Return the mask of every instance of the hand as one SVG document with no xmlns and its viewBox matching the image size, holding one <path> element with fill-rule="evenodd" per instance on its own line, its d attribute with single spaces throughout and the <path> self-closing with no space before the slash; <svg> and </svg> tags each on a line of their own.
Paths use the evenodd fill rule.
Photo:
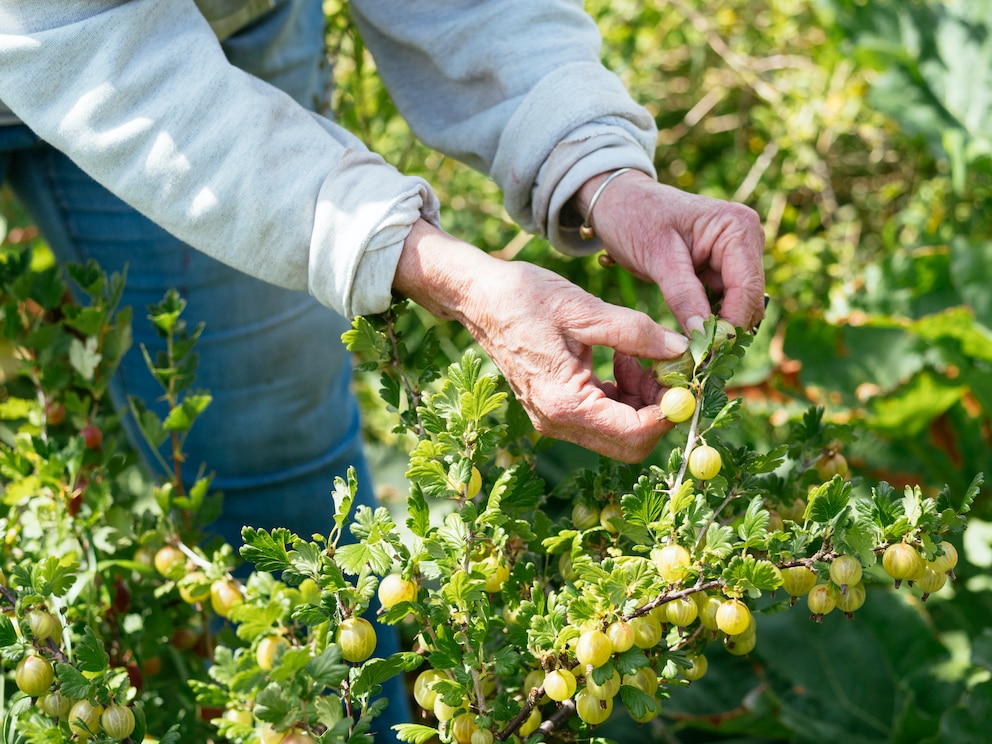
<svg viewBox="0 0 992 744">
<path fill-rule="evenodd" d="M 593 224 L 610 256 L 634 275 L 658 285 L 671 311 L 686 332 L 702 330 L 704 318 L 713 312 L 706 294 L 706 286 L 721 299 L 719 314 L 736 326 L 751 330 L 764 316 L 764 277 L 762 259 L 765 237 L 757 214 L 746 206 L 688 193 L 660 184 L 642 172 L 632 171 L 618 176 L 603 190 L 594 207 Z M 603 173 L 585 183 L 576 196 L 575 206 L 581 215 L 587 215 L 589 201 L 598 186 L 609 174 Z"/>
<path fill-rule="evenodd" d="M 603 302 L 554 273 L 525 262 L 504 262 L 418 221 L 406 242 L 392 286 L 436 315 L 463 323 L 500 369 L 540 433 L 580 445 L 615 459 L 633 463 L 645 459 L 671 424 L 660 420 L 657 405 L 662 389 L 637 358 L 672 359 L 687 349 L 686 338 L 661 326 L 642 313 Z M 592 347 L 598 345 L 614 349 L 615 382 L 598 380 L 592 372 Z"/>
</svg>

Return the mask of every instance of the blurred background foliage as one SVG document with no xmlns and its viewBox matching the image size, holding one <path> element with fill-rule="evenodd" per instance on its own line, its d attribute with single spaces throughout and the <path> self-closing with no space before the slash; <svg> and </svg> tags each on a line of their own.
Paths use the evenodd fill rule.
<svg viewBox="0 0 992 744">
<path fill-rule="evenodd" d="M 850 424 L 855 435 L 842 446 L 858 480 L 922 485 L 930 493 L 947 484 L 959 498 L 978 471 L 992 471 L 992 4 L 965 0 L 588 0 L 585 7 L 597 19 L 604 38 L 603 59 L 656 118 L 659 130 L 656 164 L 660 180 L 687 190 L 752 205 L 766 224 L 768 313 L 730 392 L 746 398 L 748 414 L 740 443 L 761 450 L 788 440 L 790 427 L 810 405 L 823 406 L 828 421 Z M 952 537 L 962 555 L 957 581 L 922 605 L 918 593 L 878 590 L 853 622 L 832 614 L 822 625 L 807 622 L 802 611 L 764 616 L 756 651 L 744 660 L 716 653 L 707 676 L 673 697 L 664 717 L 651 724 L 657 741 L 718 741 L 985 742 L 992 708 L 992 633 L 985 628 L 992 611 L 992 501 L 984 488 L 966 533 Z M 347 13 L 346 2 L 326 0 L 328 43 L 336 74 L 332 114 L 399 169 L 428 178 L 441 197 L 443 226 L 457 236 L 508 259 L 537 261 L 608 300 L 640 309 L 666 323 L 672 321 L 658 292 L 617 269 L 602 270 L 594 258 L 568 258 L 509 222 L 493 181 L 417 143 L 396 111 Z M 378 380 L 358 377 L 370 446 L 381 463 L 382 492 L 400 488 L 405 454 L 377 392 Z M 414 313 L 407 331 L 411 343 L 432 326 L 445 359 L 456 360 L 473 341 L 463 328 Z M 4 191 L 0 227 L 6 246 L 37 245 L 39 238 L 14 200 Z M 556 444 L 543 453 L 538 467 L 550 482 L 591 461 L 588 452 Z M 602 376 L 610 376 L 608 355 L 596 356 Z"/>
</svg>

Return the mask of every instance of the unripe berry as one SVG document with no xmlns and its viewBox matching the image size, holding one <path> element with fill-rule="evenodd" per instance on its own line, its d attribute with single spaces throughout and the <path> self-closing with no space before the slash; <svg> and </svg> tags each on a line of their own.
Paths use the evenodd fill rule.
<svg viewBox="0 0 992 744">
<path fill-rule="evenodd" d="M 29 626 L 36 639 L 43 642 L 47 639 L 61 635 L 62 627 L 60 620 L 54 615 L 46 611 L 38 609 L 33 609 L 27 613 L 27 618 Z"/>
<path fill-rule="evenodd" d="M 470 744 L 493 744 L 494 740 L 494 734 L 488 729 L 476 729 L 472 734 Z"/>
<path fill-rule="evenodd" d="M 105 733 L 115 739 L 127 739 L 135 729 L 135 716 L 129 707 L 118 704 L 110 704 L 103 712 L 100 717 L 100 723 Z"/>
<path fill-rule="evenodd" d="M 702 481 L 710 480 L 720 472 L 722 461 L 720 453 L 713 447 L 704 444 L 693 448 L 689 455 L 688 468 L 693 477 Z"/>
<path fill-rule="evenodd" d="M 618 693 L 621 685 L 621 678 L 618 672 L 614 669 L 612 676 L 601 685 L 596 683 L 592 674 L 586 675 L 586 688 L 591 695 L 599 699 L 611 699 Z"/>
<path fill-rule="evenodd" d="M 835 450 L 831 450 L 823 453 L 815 460 L 814 464 L 817 474 L 822 481 L 829 481 L 836 475 L 840 475 L 842 478 L 847 479 L 849 472 L 848 464 L 844 456 Z"/>
<path fill-rule="evenodd" d="M 636 672 L 624 675 L 622 679 L 623 684 L 635 687 L 643 691 L 648 695 L 653 697 L 659 686 L 658 676 L 652 667 L 641 667 Z"/>
<path fill-rule="evenodd" d="M 433 690 L 433 684 L 438 681 L 445 679 L 445 675 L 437 670 L 431 669 L 427 669 L 420 673 L 415 681 L 413 691 L 414 697 L 419 706 L 426 710 L 432 710 L 438 694 Z"/>
<path fill-rule="evenodd" d="M 708 658 L 701 654 L 690 657 L 691 667 L 681 669 L 683 677 L 690 681 L 695 681 L 703 677 L 708 669 Z"/>
<path fill-rule="evenodd" d="M 712 349 L 715 351 L 725 344 L 733 345 L 736 339 L 737 334 L 736 329 L 732 323 L 720 317 L 717 321 Z"/>
<path fill-rule="evenodd" d="M 574 676 L 570 670 L 562 668 L 550 672 L 545 676 L 544 683 L 544 689 L 549 698 L 555 701 L 561 702 L 571 697 L 575 693 L 576 685 L 576 681 Z"/>
<path fill-rule="evenodd" d="M 832 587 L 828 584 L 819 584 L 812 589 L 807 596 L 807 601 L 808 607 L 811 613 L 811 619 L 817 622 L 821 620 L 823 615 L 830 613 L 836 607 L 836 599 Z"/>
<path fill-rule="evenodd" d="M 342 656 L 346 661 L 357 663 L 361 662 L 370 657 L 376 648 L 377 639 L 375 631 L 370 622 L 361 617 L 351 616 L 342 621 L 337 630 L 336 641 L 341 650 Z"/>
<path fill-rule="evenodd" d="M 898 588 L 903 580 L 914 580 L 926 569 L 923 560 L 917 550 L 907 543 L 901 542 L 889 545 L 883 554 L 882 564 L 884 569 L 895 581 L 895 586 Z"/>
<path fill-rule="evenodd" d="M 688 549 L 676 543 L 671 543 L 659 549 L 652 550 L 651 556 L 661 578 L 668 582 L 675 582 L 680 580 L 685 576 L 686 568 L 690 566 L 692 561 L 690 553 Z"/>
<path fill-rule="evenodd" d="M 817 579 L 817 573 L 804 566 L 795 566 L 782 569 L 781 571 L 783 580 L 782 588 L 794 598 L 808 594 L 811 589 L 815 586 Z"/>
<path fill-rule="evenodd" d="M 610 503 L 603 507 L 600 513 L 600 525 L 609 532 L 614 534 L 618 532 L 618 527 L 614 524 L 614 520 L 621 523 L 623 519 L 622 510 L 619 504 L 615 503 Z"/>
<path fill-rule="evenodd" d="M 726 636 L 724 639 L 724 645 L 728 652 L 737 656 L 743 656 L 751 652 L 756 645 L 756 633 L 746 633 L 739 636 Z"/>
<path fill-rule="evenodd" d="M 56 690 L 38 698 L 37 704 L 41 710 L 49 716 L 61 720 L 65 720 L 74 702 L 72 699 L 64 696 L 60 691 Z"/>
<path fill-rule="evenodd" d="M 751 621 L 751 614 L 746 604 L 738 599 L 734 598 L 721 603 L 716 612 L 715 618 L 718 629 L 730 636 L 741 634 L 747 630 Z"/>
<path fill-rule="evenodd" d="M 579 530 L 587 530 L 600 525 L 600 509 L 594 506 L 589 506 L 582 503 L 576 503 L 573 508 L 571 515 L 571 519 L 574 527 Z"/>
<path fill-rule="evenodd" d="M 938 591 L 945 585 L 948 577 L 946 572 L 937 572 L 928 567 L 917 581 L 917 585 L 923 593 L 921 600 L 926 601 L 929 595 Z"/>
<path fill-rule="evenodd" d="M 27 695 L 31 697 L 37 697 L 47 692 L 54 680 L 54 669 L 51 663 L 45 659 L 34 654 L 29 654 L 18 663 L 15 673 L 15 681 L 18 688 Z"/>
<path fill-rule="evenodd" d="M 382 607 L 385 611 L 402 602 L 414 602 L 417 597 L 417 589 L 416 584 L 403 578 L 398 574 L 390 574 L 382 578 L 377 591 L 377 596 Z"/>
<path fill-rule="evenodd" d="M 612 697 L 608 699 L 599 699 L 592 695 L 587 689 L 583 689 L 576 697 L 576 711 L 578 715 L 582 720 L 591 725 L 597 725 L 606 721 L 612 713 L 613 707 L 613 701 Z"/>
<path fill-rule="evenodd" d="M 680 374 L 688 378 L 692 376 L 695 368 L 695 362 L 691 353 L 687 349 L 679 358 L 672 360 L 662 360 L 655 362 L 652 368 L 653 373 L 657 381 L 664 385 L 666 376 L 673 374 Z"/>
<path fill-rule="evenodd" d="M 856 557 L 848 555 L 840 555 L 831 563 L 829 573 L 831 581 L 838 586 L 842 595 L 846 593 L 849 586 L 857 584 L 861 581 L 863 571 L 861 564 Z"/>
<path fill-rule="evenodd" d="M 670 622 L 679 627 L 686 627 L 696 620 L 698 613 L 698 607 L 694 601 L 687 597 L 680 597 L 667 602 L 667 615 Z"/>
<path fill-rule="evenodd" d="M 575 652 L 577 661 L 582 665 L 597 668 L 605 664 L 611 657 L 613 653 L 613 646 L 606 634 L 597 629 L 584 632 L 579 638 Z"/>
<path fill-rule="evenodd" d="M 608 626 L 606 630 L 606 634 L 615 652 L 622 653 L 633 647 L 634 643 L 634 632 L 628 623 L 621 621 L 615 621 Z"/>
<path fill-rule="evenodd" d="M 656 619 L 649 615 L 642 615 L 631 619 L 630 624 L 635 634 L 635 638 L 634 643 L 638 648 L 647 649 L 653 648 L 661 640 L 662 634 L 661 625 Z"/>
<path fill-rule="evenodd" d="M 662 413 L 668 420 L 674 423 L 681 423 L 691 418 L 695 410 L 696 402 L 695 396 L 686 388 L 669 388 L 662 397 L 659 405 Z"/>
<path fill-rule="evenodd" d="M 956 566 L 958 561 L 958 554 L 956 549 L 953 544 L 942 540 L 939 546 L 944 553 L 935 557 L 933 561 L 929 562 L 928 568 L 937 573 L 943 573 L 952 572 Z"/>
<path fill-rule="evenodd" d="M 471 744 L 473 733 L 478 730 L 475 721 L 475 716 L 471 713 L 467 712 L 458 715 L 450 722 L 450 729 L 452 737 L 457 744 Z"/>
<path fill-rule="evenodd" d="M 716 615 L 723 602 L 719 597 L 712 595 L 706 595 L 699 593 L 702 599 L 698 601 L 699 607 L 699 616 L 700 622 L 706 630 L 715 631 L 720 630 L 716 619 Z"/>
<path fill-rule="evenodd" d="M 79 741 L 87 741 L 91 736 L 100 733 L 100 717 L 103 712 L 102 706 L 92 704 L 86 699 L 75 702 L 68 715 L 70 730 L 75 734 Z"/>
<path fill-rule="evenodd" d="M 837 608 L 846 614 L 849 618 L 853 617 L 853 613 L 864 604 L 866 597 L 866 591 L 864 585 L 860 583 L 848 585 L 846 592 L 842 593 L 838 592 L 836 598 L 836 604 Z"/>
</svg>

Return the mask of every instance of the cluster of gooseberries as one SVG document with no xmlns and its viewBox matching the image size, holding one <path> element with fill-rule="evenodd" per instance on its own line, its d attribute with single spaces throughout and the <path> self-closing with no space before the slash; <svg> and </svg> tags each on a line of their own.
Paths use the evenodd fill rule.
<svg viewBox="0 0 992 744">
<path fill-rule="evenodd" d="M 817 572 L 805 564 L 787 567 L 781 570 L 783 580 L 782 587 L 791 596 L 793 605 L 799 597 L 806 596 L 812 619 L 817 622 L 836 608 L 850 617 L 865 601 L 866 591 L 862 581 L 863 565 L 855 556 L 840 554 L 830 562 L 828 582 L 819 583 Z M 957 551 L 952 544 L 942 540 L 937 556 L 931 561 L 927 561 L 916 548 L 907 542 L 898 542 L 888 545 L 882 553 L 882 568 L 894 581 L 897 589 L 904 580 L 911 586 L 915 584 L 923 591 L 923 602 L 932 593 L 940 590 L 952 575 L 958 559 Z"/>
<path fill-rule="evenodd" d="M 129 706 L 114 702 L 105 707 L 88 699 L 74 699 L 64 695 L 57 689 L 52 689 L 56 681 L 53 663 L 33 647 L 19 661 L 15 670 L 15 682 L 19 690 L 35 700 L 36 707 L 44 714 L 57 720 L 66 722 L 77 741 L 86 741 L 101 731 L 111 738 L 123 740 L 130 736 L 135 727 L 135 717 Z M 26 619 L 36 644 L 42 646 L 51 639 L 56 639 L 62 633 L 62 624 L 57 616 L 43 609 L 33 608 L 26 613 Z"/>
</svg>

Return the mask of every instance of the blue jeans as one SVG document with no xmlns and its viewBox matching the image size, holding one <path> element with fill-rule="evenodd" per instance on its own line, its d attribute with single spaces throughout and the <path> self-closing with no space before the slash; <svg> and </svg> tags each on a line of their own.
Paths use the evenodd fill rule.
<svg viewBox="0 0 992 744">
<path fill-rule="evenodd" d="M 106 272 L 128 272 L 122 304 L 134 308 L 134 347 L 124 358 L 110 391 L 119 406 L 132 394 L 163 416 L 160 387 L 148 371 L 139 347 L 145 346 L 153 357 L 165 346 L 146 319 L 146 307 L 160 301 L 168 289 L 176 288 L 188 303 L 184 316 L 190 328 L 203 321 L 206 327 L 197 345 L 199 360 L 195 387 L 207 389 L 214 399 L 188 435 L 183 476 L 192 483 L 201 464 L 214 475 L 213 488 L 224 493 L 223 514 L 212 527 L 233 546 L 239 547 L 241 526 L 286 527 L 307 540 L 314 532 L 328 534 L 333 522 L 332 481 L 355 466 L 360 486 L 359 503 L 375 506 L 371 475 L 363 451 L 358 404 L 351 392 L 351 358 L 339 340 L 349 323 L 305 293 L 286 290 L 247 276 L 183 244 L 98 185 L 68 159 L 22 126 L 0 127 L 0 183 L 7 181 L 27 209 L 60 262 L 84 262 L 93 258 Z M 231 62 L 281 88 L 310 108 L 324 100 L 329 70 L 323 52 L 323 14 L 320 0 L 286 0 L 267 16 L 223 43 Z M 396 742 L 388 726 L 411 719 L 402 681 L 397 676 L 383 693 L 391 700 L 387 713 L 376 720 L 377 743 Z M 386 656 L 399 649 L 398 633 L 382 626 L 376 656 Z M 155 466 L 130 415 L 123 422 L 133 443 L 145 452 L 147 463 Z"/>
</svg>

